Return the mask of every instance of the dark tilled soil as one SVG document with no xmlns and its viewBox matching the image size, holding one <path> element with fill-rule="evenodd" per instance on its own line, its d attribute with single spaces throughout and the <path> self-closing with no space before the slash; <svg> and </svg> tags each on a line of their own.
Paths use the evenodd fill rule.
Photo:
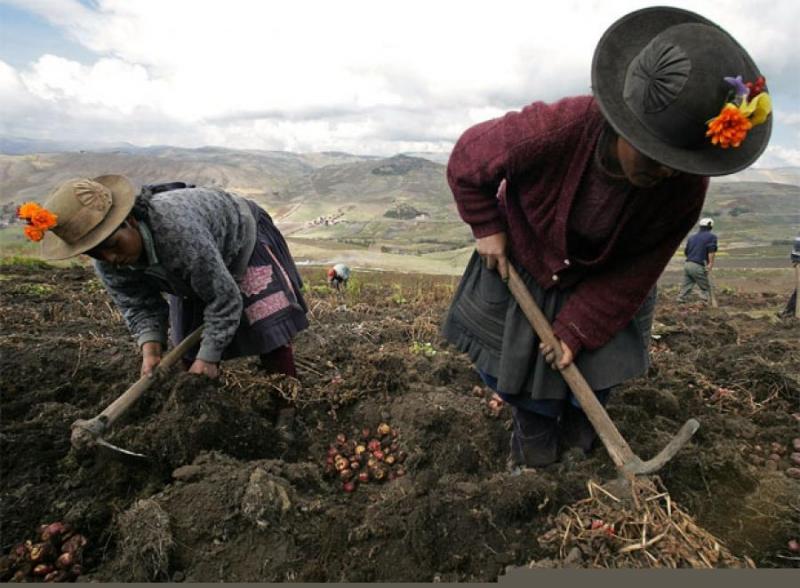
<svg viewBox="0 0 800 588">
<path fill-rule="evenodd" d="M 444 346 L 437 330 L 453 288 L 452 280 L 389 275 L 365 276 L 345 298 L 322 290 L 320 276 L 309 275 L 312 327 L 294 342 L 302 383 L 261 373 L 252 359 L 228 362 L 219 383 L 177 372 L 155 383 L 107 437 L 112 443 L 148 455 L 148 459 L 120 459 L 100 449 L 80 454 L 70 450 L 70 423 L 99 413 L 138 377 L 139 359 L 120 316 L 88 269 L 44 269 L 5 267 L 0 286 L 1 480 L 2 552 L 33 536 L 39 523 L 66 519 L 89 538 L 84 577 L 93 580 L 368 581 L 496 580 L 506 567 L 554 557 L 536 543 L 560 507 L 585 497 L 587 481 L 612 479 L 616 473 L 602 447 L 587 457 L 569 451 L 557 465 L 512 476 L 505 468 L 511 418 L 506 408 L 496 417 L 472 390 L 480 382 L 466 359 Z M 636 452 L 645 459 L 657 453 L 688 417 L 702 422 L 694 440 L 659 474 L 675 500 L 739 556 L 749 556 L 761 567 L 797 566 L 785 544 L 800 533 L 800 481 L 787 476 L 800 394 L 800 323 L 775 319 L 781 297 L 724 293 L 718 310 L 676 306 L 663 294 L 658 309 L 650 374 L 621 387 L 613 396 L 608 411 Z M 338 432 L 347 434 L 386 421 L 399 431 L 398 445 L 407 452 L 406 475 L 388 483 L 361 485 L 352 495 L 342 492 L 341 482 L 322 475 L 326 451 Z M 298 411 L 295 442 L 286 445 L 275 432 L 278 394 L 294 400 Z"/>
</svg>

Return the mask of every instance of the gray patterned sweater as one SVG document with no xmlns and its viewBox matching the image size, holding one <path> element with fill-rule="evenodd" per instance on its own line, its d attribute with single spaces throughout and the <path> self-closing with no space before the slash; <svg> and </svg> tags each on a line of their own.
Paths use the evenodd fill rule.
<svg viewBox="0 0 800 588">
<path fill-rule="evenodd" d="M 162 293 L 169 288 L 168 284 L 183 286 L 181 294 L 195 296 L 205 302 L 204 321 L 205 327 L 197 359 L 218 363 L 223 351 L 232 340 L 239 325 L 243 303 L 237 281 L 245 272 L 256 241 L 256 222 L 245 200 L 216 188 L 189 188 L 162 192 L 151 196 L 148 224 L 139 222 L 148 263 L 142 265 L 122 267 L 95 260 L 95 268 L 140 346 L 149 341 L 159 341 L 165 348 L 169 310 Z"/>
</svg>

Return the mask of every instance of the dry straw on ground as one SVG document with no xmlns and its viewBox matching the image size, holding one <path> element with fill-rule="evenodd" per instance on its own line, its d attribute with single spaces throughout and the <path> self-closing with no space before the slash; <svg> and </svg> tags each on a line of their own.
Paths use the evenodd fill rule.
<svg viewBox="0 0 800 588">
<path fill-rule="evenodd" d="M 544 547 L 557 551 L 561 561 L 577 547 L 582 555 L 583 567 L 598 568 L 749 568 L 756 567 L 749 558 L 740 559 L 734 556 L 719 540 L 696 524 L 694 520 L 673 502 L 658 478 L 633 480 L 630 497 L 624 499 L 594 482 L 588 482 L 589 497 L 574 504 L 563 507 L 555 517 L 555 527 L 540 537 L 538 542 Z"/>
<path fill-rule="evenodd" d="M 119 544 L 120 558 L 120 566 L 125 573 L 123 577 L 128 578 L 132 581 L 145 582 L 168 579 L 170 553 L 175 545 L 170 528 L 169 516 L 155 500 L 151 499 L 138 500 L 130 509 L 119 515 L 117 522 L 120 538 Z"/>
</svg>

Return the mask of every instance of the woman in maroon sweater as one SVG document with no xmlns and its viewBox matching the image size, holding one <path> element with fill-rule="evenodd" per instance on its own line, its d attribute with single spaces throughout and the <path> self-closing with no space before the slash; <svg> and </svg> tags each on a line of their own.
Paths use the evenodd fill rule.
<svg viewBox="0 0 800 588">
<path fill-rule="evenodd" d="M 714 23 L 688 11 L 660 7 L 636 11 L 615 22 L 598 44 L 592 68 L 593 96 L 566 98 L 552 104 L 538 102 L 500 118 L 481 123 L 465 132 L 453 149 L 446 173 L 462 219 L 471 226 L 477 244 L 442 329 L 447 339 L 469 355 L 486 383 L 512 405 L 511 462 L 517 466 L 544 466 L 557 460 L 560 448 L 574 445 L 590 451 L 595 434 L 557 370 L 574 362 L 604 403 L 612 386 L 646 371 L 656 282 L 672 255 L 701 213 L 709 176 L 731 174 L 752 164 L 765 149 L 770 134 L 769 97 L 755 64 L 737 42 Z M 552 325 L 561 345 L 561 358 L 539 341 L 504 283 L 512 262 Z"/>
</svg>

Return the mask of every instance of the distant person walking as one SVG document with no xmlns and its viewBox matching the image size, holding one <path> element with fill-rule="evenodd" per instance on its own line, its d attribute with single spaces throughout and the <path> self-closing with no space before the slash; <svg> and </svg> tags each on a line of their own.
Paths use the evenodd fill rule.
<svg viewBox="0 0 800 588">
<path fill-rule="evenodd" d="M 334 288 L 338 291 L 342 286 L 346 289 L 350 274 L 350 269 L 346 264 L 338 263 L 329 269 L 327 273 L 328 283 L 330 287 Z"/>
<path fill-rule="evenodd" d="M 795 237 L 793 248 L 790 254 L 790 258 L 795 272 L 796 287 L 790 297 L 785 308 L 781 313 L 781 316 L 785 318 L 795 317 L 800 318 L 800 308 L 798 308 L 797 298 L 798 294 L 798 287 L 800 287 L 800 237 Z"/>
<path fill-rule="evenodd" d="M 684 267 L 684 280 L 677 301 L 684 304 L 695 285 L 698 285 L 700 297 L 706 302 L 711 302 L 712 293 L 709 274 L 712 270 L 718 245 L 717 236 L 712 232 L 713 224 L 713 219 L 707 217 L 700 220 L 698 232 L 689 238 L 685 249 L 686 261 Z"/>
</svg>

